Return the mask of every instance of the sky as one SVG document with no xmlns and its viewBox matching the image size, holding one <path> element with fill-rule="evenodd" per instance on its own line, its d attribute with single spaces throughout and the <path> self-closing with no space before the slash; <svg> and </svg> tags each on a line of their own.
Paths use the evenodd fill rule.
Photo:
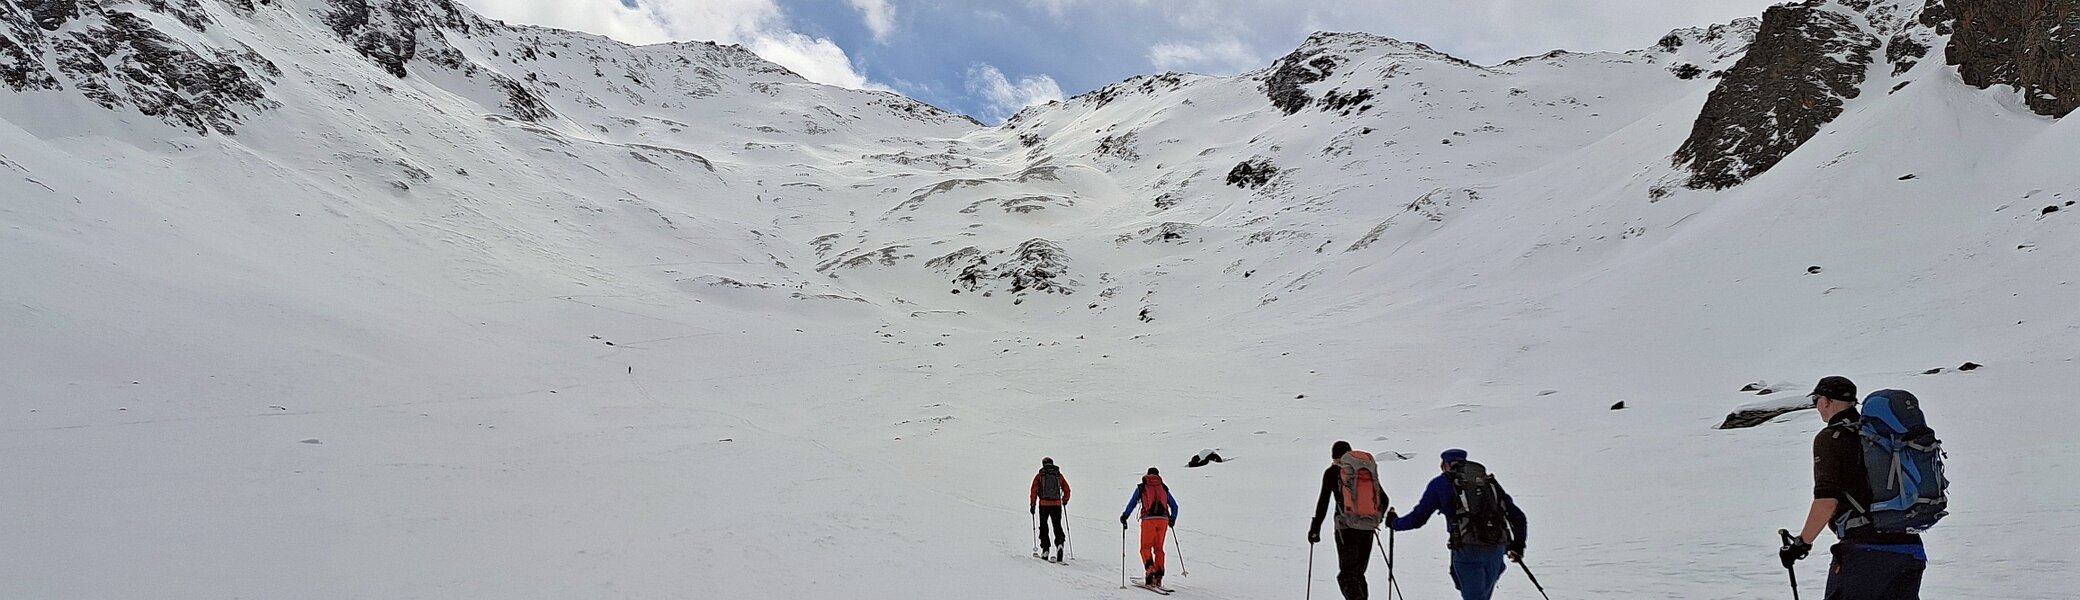
<svg viewBox="0 0 2080 600">
<path fill-rule="evenodd" d="M 1424 44 L 1475 63 L 1490 64 L 1555 49 L 1621 51 L 1649 46 L 1670 30 L 1759 15 L 1773 0 L 463 0 L 487 16 L 511 22 L 585 31 L 636 44 L 691 40 L 739 44 L 813 81 L 852 88 L 890 90 L 994 125 L 1026 106 L 1077 95 L 1136 75 L 1172 71 L 1230 76 L 1265 66 L 1299 45 L 1313 31 L 1361 31 Z"/>
</svg>

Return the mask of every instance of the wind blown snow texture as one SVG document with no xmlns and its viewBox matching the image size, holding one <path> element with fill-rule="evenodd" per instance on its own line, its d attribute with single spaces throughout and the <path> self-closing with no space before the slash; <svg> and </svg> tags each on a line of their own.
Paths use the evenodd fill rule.
<svg viewBox="0 0 2080 600">
<path fill-rule="evenodd" d="M 987 127 L 896 96 L 813 85 L 740 49 L 693 43 L 630 47 L 593 36 L 486 22 L 449 3 L 65 2 L 65 18 L 13 18 L 0 49 L 26 83 L 0 95 L 0 479 L 0 596 L 12 598 L 822 598 L 1119 596 L 1114 514 L 1140 470 L 1161 465 L 1182 504 L 1180 594 L 1227 599 L 1298 595 L 1309 555 L 1303 532 L 1330 441 L 1415 456 L 1387 471 L 1388 492 L 1411 505 L 1441 448 L 1466 447 L 1500 476 L 1533 520 L 1529 562 L 1559 598 L 1781 598 L 1773 530 L 1797 525 L 1809 496 L 1809 411 L 1751 429 L 1713 430 L 1747 383 L 1848 375 L 1868 389 L 1907 387 L 1925 400 L 1951 454 L 1956 513 L 1930 536 L 1929 597 L 2060 598 L 2070 595 L 2080 489 L 2058 474 L 2080 467 L 2063 391 L 2075 388 L 2080 266 L 2079 123 L 2037 116 L 2013 89 L 1965 86 L 1939 46 L 1895 78 L 1879 63 L 1833 120 L 1761 175 L 1724 191 L 1690 190 L 1671 160 L 1717 83 L 1754 35 L 1755 20 L 1685 31 L 1634 53 L 1558 53 L 1479 67 L 1412 43 L 1359 34 L 1321 34 L 1267 69 L 1230 78 L 1169 74 L 1137 78 Z M 1040 455 L 1054 456 L 1077 491 L 1068 516 L 1077 560 L 1065 567 L 1033 561 L 1020 505 Z M 1400 535 L 1397 574 L 1411 597 L 1450 597 L 1440 530 Z M 263 94 L 188 112 L 139 100 L 204 99 L 181 76 L 241 64 Z M 129 43 L 104 76 L 60 45 Z M 1185 471 L 1182 456 L 1212 446 L 1249 459 Z M 1522 576 L 1507 574 L 1498 598 L 1534 597 Z M 1804 593 L 1817 597 L 1824 566 L 1800 564 Z M 360 25 L 338 17 L 356 5 L 379 11 Z M 1919 375 L 1970 359 L 1986 369 Z"/>
</svg>

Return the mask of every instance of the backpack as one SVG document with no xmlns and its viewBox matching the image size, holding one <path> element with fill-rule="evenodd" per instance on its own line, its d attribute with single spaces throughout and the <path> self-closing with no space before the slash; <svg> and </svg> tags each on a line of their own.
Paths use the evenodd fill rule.
<svg viewBox="0 0 2080 600">
<path fill-rule="evenodd" d="M 1158 475 L 1145 475 L 1143 479 L 1141 496 L 1143 504 L 1141 518 L 1170 518 L 1167 488 Z"/>
<path fill-rule="evenodd" d="M 1944 450 L 1927 423 L 1917 398 L 1905 391 L 1888 389 L 1874 392 L 1864 400 L 1861 423 L 1856 427 L 1862 442 L 1864 464 L 1871 493 L 1869 506 L 1857 506 L 1854 497 L 1849 500 L 1850 508 L 1833 526 L 1838 535 L 1850 529 L 1868 525 L 1880 533 L 1919 533 L 1930 528 L 1947 514 L 1947 479 L 1944 473 Z"/>
<path fill-rule="evenodd" d="M 1351 450 L 1335 461 L 1340 473 L 1339 487 L 1341 502 L 1337 515 L 1337 523 L 1340 528 L 1366 530 L 1375 530 L 1383 523 L 1385 507 L 1378 501 L 1380 492 L 1375 461 L 1371 454 L 1361 451 Z"/>
<path fill-rule="evenodd" d="M 1453 487 L 1453 510 L 1456 526 L 1452 532 L 1448 545 L 1452 548 L 1502 545 L 1513 540 L 1502 488 L 1480 463 L 1469 461 L 1458 461 L 1447 474 Z"/>
<path fill-rule="evenodd" d="M 1062 499 L 1063 493 L 1059 467 L 1049 464 L 1041 469 L 1039 475 L 1039 498 L 1043 500 L 1058 501 Z"/>
</svg>

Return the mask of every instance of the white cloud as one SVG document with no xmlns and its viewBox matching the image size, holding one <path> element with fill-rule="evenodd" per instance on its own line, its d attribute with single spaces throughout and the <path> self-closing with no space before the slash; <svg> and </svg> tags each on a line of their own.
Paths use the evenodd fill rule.
<svg viewBox="0 0 2080 600">
<path fill-rule="evenodd" d="M 464 0 L 486 16 L 521 23 L 590 32 L 637 45 L 679 40 L 712 41 L 725 44 L 741 44 L 759 55 L 814 82 L 850 88 L 886 90 L 886 86 L 871 82 L 853 64 L 845 50 L 830 39 L 807 36 L 787 28 L 785 13 L 775 0 L 637 0 L 638 6 L 631 10 L 616 0 Z M 881 3 L 884 15 L 892 17 L 883 0 L 852 0 L 856 3 Z"/>
<path fill-rule="evenodd" d="M 1213 74 L 1226 74 L 1244 71 L 1262 66 L 1267 62 L 1247 45 L 1238 40 L 1230 39 L 1201 43 L 1166 42 L 1151 46 L 1147 53 L 1148 62 L 1157 69 L 1169 71 L 1192 71 Z"/>
<path fill-rule="evenodd" d="M 894 10 L 887 0 L 848 0 L 853 7 L 860 11 L 863 20 L 877 42 L 886 43 L 888 36 L 894 31 Z"/>
<path fill-rule="evenodd" d="M 987 102 L 985 116 L 992 120 L 1004 120 L 1025 107 L 1063 100 L 1062 89 L 1053 78 L 1045 74 L 1026 76 L 1013 81 L 992 65 L 977 65 L 970 68 L 968 74 L 968 86 L 970 91 Z"/>
</svg>

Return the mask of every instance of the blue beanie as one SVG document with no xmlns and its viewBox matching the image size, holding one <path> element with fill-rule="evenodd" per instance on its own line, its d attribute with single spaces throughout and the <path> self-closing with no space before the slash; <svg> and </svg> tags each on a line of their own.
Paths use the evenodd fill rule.
<svg viewBox="0 0 2080 600">
<path fill-rule="evenodd" d="M 1466 450 L 1454 448 L 1442 452 L 1441 457 L 1444 462 L 1449 464 L 1466 460 L 1468 458 L 1468 454 Z"/>
</svg>

